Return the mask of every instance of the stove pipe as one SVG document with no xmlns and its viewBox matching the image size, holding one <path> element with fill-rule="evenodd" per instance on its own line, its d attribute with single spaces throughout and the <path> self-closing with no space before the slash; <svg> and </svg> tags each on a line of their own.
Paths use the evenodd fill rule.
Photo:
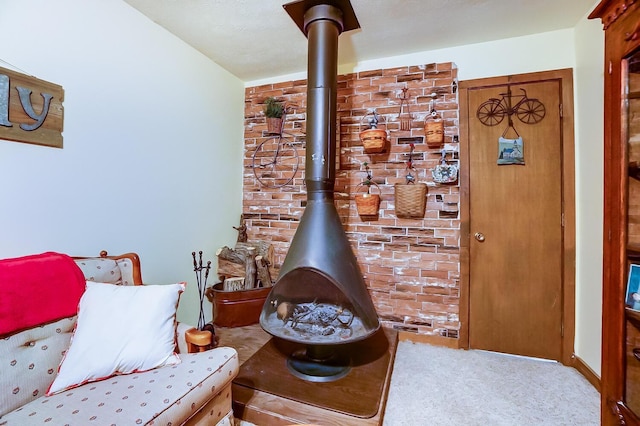
<svg viewBox="0 0 640 426">
<path fill-rule="evenodd" d="M 280 271 L 279 277 L 265 303 L 259 319 L 263 329 L 274 336 L 309 345 L 333 345 L 361 340 L 375 333 L 380 326 L 377 314 L 334 204 L 334 191 L 336 160 L 336 109 L 338 36 L 344 31 L 360 28 L 349 0 L 301 0 L 283 6 L 308 38 L 308 71 L 305 181 L 307 190 L 307 205 Z M 302 329 L 302 333 L 293 332 L 292 328 Z"/>
</svg>

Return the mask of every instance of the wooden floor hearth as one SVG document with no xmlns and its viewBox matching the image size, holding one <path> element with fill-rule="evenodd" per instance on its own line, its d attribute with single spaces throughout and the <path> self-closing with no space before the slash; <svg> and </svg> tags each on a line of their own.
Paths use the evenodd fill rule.
<svg viewBox="0 0 640 426">
<path fill-rule="evenodd" d="M 233 386 L 233 393 L 234 414 L 236 418 L 261 426 L 303 424 L 334 425 L 381 425 L 389 386 L 397 342 L 397 332 L 388 329 L 381 333 L 388 347 L 384 348 L 384 361 L 379 357 L 371 363 L 367 359 L 353 366 L 352 372 L 344 378 L 330 384 L 319 383 L 313 384 L 302 381 L 286 371 L 284 354 L 280 360 L 269 345 L 265 346 L 271 337 L 257 324 L 251 326 L 231 328 L 215 328 L 220 340 L 220 345 L 233 347 L 238 351 L 241 371 Z M 379 375 L 381 393 L 375 403 L 374 415 L 370 417 L 354 416 L 332 409 L 322 408 L 322 403 L 312 399 L 310 403 L 301 402 L 314 398 L 313 394 L 324 395 L 335 393 L 337 398 L 343 400 L 351 394 L 352 400 L 356 400 L 358 395 L 373 387 L 371 383 L 366 383 L 367 377 Z M 291 397 L 277 396 L 283 389 L 282 385 L 268 392 L 254 388 L 251 384 L 255 380 L 257 388 L 264 387 L 264 382 L 289 383 L 295 391 L 290 392 Z M 277 374 L 277 380 L 265 380 L 265 374 Z M 364 346 L 361 352 L 371 352 L 371 348 Z M 263 357 L 265 365 L 260 364 Z M 380 377 L 380 367 L 383 371 Z"/>
</svg>

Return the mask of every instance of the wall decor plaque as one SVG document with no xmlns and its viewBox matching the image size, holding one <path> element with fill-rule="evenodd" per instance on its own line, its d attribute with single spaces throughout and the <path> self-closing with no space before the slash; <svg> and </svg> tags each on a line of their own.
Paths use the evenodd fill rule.
<svg viewBox="0 0 640 426">
<path fill-rule="evenodd" d="M 23 74 L 0 67 L 0 139 L 61 148 L 63 147 L 63 111 L 64 91 L 61 86 Z"/>
</svg>

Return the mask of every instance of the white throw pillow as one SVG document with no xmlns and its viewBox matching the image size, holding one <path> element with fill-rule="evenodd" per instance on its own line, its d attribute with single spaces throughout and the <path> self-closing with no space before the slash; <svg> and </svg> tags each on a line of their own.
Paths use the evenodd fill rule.
<svg viewBox="0 0 640 426">
<path fill-rule="evenodd" d="M 86 290 L 79 302 L 77 324 L 70 346 L 59 367 L 57 376 L 47 392 L 50 395 L 93 381 L 103 380 L 116 374 L 125 374 L 153 369 L 160 366 L 178 364 L 180 360 L 175 352 L 176 334 L 176 312 L 180 295 L 184 291 L 185 283 L 166 285 L 122 286 L 87 281 Z"/>
</svg>

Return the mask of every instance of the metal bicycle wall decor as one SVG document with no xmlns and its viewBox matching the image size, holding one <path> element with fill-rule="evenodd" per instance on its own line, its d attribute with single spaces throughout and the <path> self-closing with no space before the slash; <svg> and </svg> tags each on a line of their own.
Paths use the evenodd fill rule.
<svg viewBox="0 0 640 426">
<path fill-rule="evenodd" d="M 537 99 L 528 97 L 525 89 L 519 89 L 524 93 L 521 95 L 513 95 L 509 86 L 506 93 L 500 93 L 501 98 L 491 98 L 480 105 L 477 111 L 477 116 L 481 123 L 488 126 L 494 126 L 500 123 L 507 115 L 511 121 L 511 116 L 515 114 L 520 121 L 526 124 L 535 124 L 540 122 L 545 116 L 545 106 Z M 513 105 L 513 98 L 520 98 L 520 100 Z"/>
<path fill-rule="evenodd" d="M 476 114 L 481 123 L 487 126 L 495 126 L 502 122 L 506 115 L 508 118 L 508 124 L 498 141 L 498 148 L 499 156 L 497 162 L 498 165 L 516 164 L 521 165 L 525 165 L 524 156 L 524 146 L 522 138 L 514 127 L 512 116 L 515 115 L 523 124 L 538 124 L 545 116 L 546 111 L 543 103 L 537 99 L 528 97 L 525 89 L 521 88 L 522 95 L 513 95 L 511 91 L 511 87 L 507 85 L 507 93 L 500 93 L 501 98 L 491 98 L 483 103 L 479 106 Z M 517 137 L 514 138 L 506 138 L 507 133 L 511 128 Z"/>
</svg>

